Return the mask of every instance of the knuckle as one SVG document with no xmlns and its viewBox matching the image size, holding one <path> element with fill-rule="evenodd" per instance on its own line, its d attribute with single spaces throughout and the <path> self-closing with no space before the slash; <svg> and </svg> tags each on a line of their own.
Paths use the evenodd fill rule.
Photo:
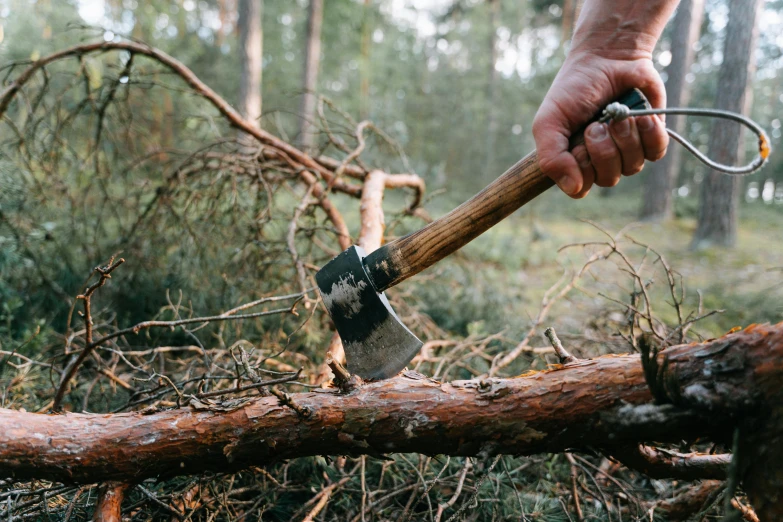
<svg viewBox="0 0 783 522">
<path fill-rule="evenodd" d="M 540 109 L 534 118 L 531 128 L 531 130 L 535 138 L 536 137 L 542 134 L 547 124 L 548 115 L 541 110 Z"/>
<path fill-rule="evenodd" d="M 634 174 L 636 174 L 644 170 L 645 163 L 642 161 L 637 167 L 633 173 Z"/>
<path fill-rule="evenodd" d="M 623 137 L 616 137 L 615 139 L 618 143 L 620 147 L 629 152 L 637 154 L 640 156 L 643 155 L 643 151 L 642 140 L 638 132 L 633 132 Z"/>
<path fill-rule="evenodd" d="M 647 154 L 647 158 L 651 161 L 657 161 L 663 158 L 666 154 L 667 149 L 666 148 L 660 149 L 661 148 L 657 149 L 654 149 Z"/>
<path fill-rule="evenodd" d="M 581 166 L 591 161 L 586 148 L 584 145 L 579 145 L 573 149 L 572 154 L 576 160 L 579 165 Z"/>
<path fill-rule="evenodd" d="M 591 159 L 594 163 L 597 162 L 601 163 L 608 162 L 619 157 L 619 151 L 614 145 L 594 146 L 591 148 L 588 144 L 588 151 Z"/>
<path fill-rule="evenodd" d="M 538 161 L 540 170 L 545 173 L 552 172 L 556 169 L 556 162 L 554 157 L 550 155 L 544 150 L 538 150 Z"/>
<path fill-rule="evenodd" d="M 541 128 L 540 130 L 541 124 L 537 122 L 539 121 L 535 119 L 531 127 L 531 132 L 533 135 L 534 139 L 538 139 L 539 135 L 541 135 Z"/>
<path fill-rule="evenodd" d="M 643 169 L 644 164 L 642 162 L 642 164 L 630 167 L 630 168 L 623 172 L 624 177 L 625 176 L 632 176 L 642 171 Z"/>
<path fill-rule="evenodd" d="M 608 188 L 613 187 L 619 183 L 620 177 L 619 173 L 607 172 L 599 173 L 596 179 L 595 184 L 601 187 Z"/>
<path fill-rule="evenodd" d="M 589 187 L 587 190 L 583 190 L 577 194 L 571 197 L 574 199 L 582 199 L 586 197 L 589 193 L 590 191 Z"/>
</svg>

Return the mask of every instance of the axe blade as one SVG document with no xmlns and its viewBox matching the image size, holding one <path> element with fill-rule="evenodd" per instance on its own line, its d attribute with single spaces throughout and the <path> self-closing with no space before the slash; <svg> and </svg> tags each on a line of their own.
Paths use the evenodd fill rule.
<svg viewBox="0 0 783 522">
<path fill-rule="evenodd" d="M 365 252 L 359 246 L 352 246 L 333 259 L 316 274 L 316 280 L 324 303 L 343 342 L 349 371 L 367 379 L 387 379 L 399 373 L 420 350 L 422 343 L 397 317 L 384 294 L 377 292 L 364 267 Z"/>
</svg>

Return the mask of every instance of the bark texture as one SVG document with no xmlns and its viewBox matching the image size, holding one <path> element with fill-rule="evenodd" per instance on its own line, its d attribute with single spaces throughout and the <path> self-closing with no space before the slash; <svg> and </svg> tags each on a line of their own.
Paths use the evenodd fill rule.
<svg viewBox="0 0 783 522">
<path fill-rule="evenodd" d="M 361 224 L 359 239 L 359 244 L 368 254 L 378 249 L 382 244 L 385 227 L 385 219 L 382 205 L 385 183 L 387 175 L 379 170 L 373 170 L 367 174 L 363 187 L 360 206 Z"/>
<path fill-rule="evenodd" d="M 765 521 L 776 521 L 783 520 L 783 412 L 779 406 L 770 409 L 768 416 L 757 418 L 748 418 L 740 427 L 739 465 L 744 488 L 748 493 L 751 503 L 760 520 Z M 769 381 L 763 386 L 767 394 L 763 400 L 769 404 L 783 404 L 783 393 Z M 779 367 L 782 361 L 769 361 Z"/>
<path fill-rule="evenodd" d="M 721 454 L 717 455 L 692 453 L 686 454 L 660 450 L 642 445 L 634 448 L 616 450 L 612 455 L 628 467 L 641 471 L 646 475 L 652 478 L 676 478 L 686 480 L 711 479 L 726 479 L 731 459 L 731 454 Z"/>
<path fill-rule="evenodd" d="M 323 0 L 310 0 L 309 6 L 304 68 L 303 75 L 303 90 L 300 108 L 300 139 L 302 151 L 312 154 L 315 141 L 314 125 L 316 105 L 316 92 L 320 64 L 321 44 L 321 29 L 323 17 Z"/>
<path fill-rule="evenodd" d="M 239 111 L 242 117 L 258 124 L 262 108 L 262 96 L 261 92 L 262 78 L 263 37 L 262 28 L 262 12 L 263 0 L 239 0 L 238 9 L 239 46 L 241 68 L 239 102 Z"/>
<path fill-rule="evenodd" d="M 718 441 L 729 441 L 735 426 L 753 425 L 753 448 L 742 455 L 746 488 L 762 520 L 780 520 L 783 516 L 778 469 L 783 355 L 783 325 L 754 327 L 707 343 L 673 347 L 657 355 L 655 370 L 646 372 L 655 386 L 672 404 L 654 405 L 639 358 L 635 355 L 607 356 L 507 380 L 437 382 L 411 371 L 390 380 L 366 384 L 345 395 L 333 390 L 321 390 L 291 395 L 303 416 L 273 397 L 253 399 L 228 413 L 183 408 L 155 413 L 44 415 L 0 409 L 0 475 L 87 483 L 108 480 L 131 482 L 151 477 L 234 470 L 307 455 L 382 454 L 392 452 L 460 455 L 525 454 L 600 447 L 607 451 L 641 442 L 671 442 L 703 436 Z M 759 471 L 773 473 L 770 479 Z"/>
<path fill-rule="evenodd" d="M 749 81 L 754 70 L 753 57 L 755 48 L 757 15 L 763 0 L 731 0 L 724 50 L 724 56 L 719 75 L 719 87 L 716 102 L 716 108 L 747 114 L 749 107 Z M 736 233 L 740 178 L 736 176 L 729 176 L 710 171 L 702 183 L 697 228 L 693 242 L 694 247 L 701 248 L 713 245 L 732 246 L 736 243 Z M 739 125 L 720 120 L 715 120 L 709 142 L 709 156 L 720 163 L 734 165 L 743 160 L 742 133 Z"/>
<path fill-rule="evenodd" d="M 693 63 L 694 51 L 694 43 L 698 41 L 704 10 L 704 0 L 682 0 L 679 6 L 673 22 L 671 45 L 671 62 L 666 69 L 667 78 L 666 83 L 667 105 L 671 107 L 683 107 L 689 104 L 691 87 L 685 79 Z M 651 221 L 661 221 L 671 218 L 673 213 L 672 193 L 679 175 L 683 147 L 673 144 L 662 159 L 650 165 L 645 178 L 645 187 L 641 213 L 641 219 Z M 683 116 L 669 115 L 667 119 L 667 126 L 680 134 L 684 134 L 686 120 Z"/>
<path fill-rule="evenodd" d="M 121 507 L 126 493 L 130 486 L 129 484 L 112 482 L 107 482 L 100 487 L 98 501 L 93 517 L 93 522 L 121 522 Z"/>
</svg>

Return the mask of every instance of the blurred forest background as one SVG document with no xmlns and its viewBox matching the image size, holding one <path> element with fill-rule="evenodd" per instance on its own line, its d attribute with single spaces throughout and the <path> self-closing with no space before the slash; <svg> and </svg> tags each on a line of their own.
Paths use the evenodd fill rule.
<svg viewBox="0 0 783 522">
<path fill-rule="evenodd" d="M 75 306 L 93 269 L 116 256 L 126 259 L 92 303 L 97 337 L 152 319 L 171 321 L 217 314 L 265 297 L 307 291 L 315 270 L 339 250 L 332 227 L 307 199 L 296 172 L 254 158 L 253 145 L 175 74 L 151 60 L 123 51 L 76 55 L 54 63 L 23 88 L 0 122 L 0 407 L 47 411 L 67 365 L 87 342 Z M 167 52 L 261 128 L 306 151 L 341 159 L 357 146 L 357 121 L 373 122 L 356 168 L 418 174 L 426 183 L 422 212 L 409 212 L 406 191 L 387 191 L 386 239 L 414 230 L 471 196 L 535 147 L 530 129 L 537 108 L 564 59 L 579 4 L 577 0 L 35 0 L 0 0 L 0 75 L 4 88 L 31 62 L 80 43 L 139 41 Z M 435 350 L 416 367 L 441 379 L 467 378 L 493 370 L 497 359 L 506 360 L 500 375 L 514 375 L 555 361 L 540 331 L 551 324 L 580 357 L 634 350 L 641 308 L 668 343 L 714 337 L 742 324 L 783 321 L 783 155 L 779 154 L 783 108 L 783 0 L 685 0 L 690 17 L 669 24 L 653 58 L 668 86 L 677 83 L 681 104 L 712 108 L 721 94 L 726 37 L 732 19 L 753 15 L 758 32 L 744 63 L 751 66 L 745 105 L 773 140 L 771 162 L 757 174 L 711 186 L 709 170 L 686 152 L 576 202 L 550 190 L 455 256 L 389 293 L 404 319 Z M 558 456 L 505 459 L 492 476 L 488 463 L 403 456 L 366 464 L 375 492 L 358 485 L 354 464 L 306 458 L 268 471 L 148 484 L 127 513 L 140 519 L 162 516 L 161 500 L 200 519 L 228 520 L 248 511 L 278 521 L 305 514 L 301 507 L 321 487 L 349 475 L 342 496 L 319 515 L 324 520 L 402 519 L 436 512 L 465 479 L 475 519 L 569 520 L 564 502 L 572 470 L 587 478 L 601 459 L 575 463 Z M 144 330 L 138 335 L 119 335 L 101 347 L 66 393 L 66 410 L 107 411 L 174 406 L 175 392 L 143 382 L 167 374 L 180 390 L 205 389 L 203 363 L 208 374 L 233 373 L 233 348 L 247 349 L 273 373 L 306 369 L 300 385 L 314 385 L 331 333 L 326 313 L 308 297 L 297 315 L 284 311 L 247 320 Z M 584 481 L 586 490 L 606 488 L 609 500 L 594 492 L 585 508 L 595 519 L 611 520 L 624 513 L 639 521 L 654 499 L 670 496 L 683 484 L 653 480 L 627 471 L 620 483 Z M 694 118 L 682 123 L 685 134 L 704 151 L 716 153 L 712 121 Z M 245 488 L 224 503 L 169 503 L 198 487 L 234 491 Z M 358 201 L 336 190 L 332 196 L 355 240 L 359 232 Z M 61 511 L 89 513 L 90 499 L 58 490 Z M 592 242 L 626 250 L 622 260 L 588 246 L 560 249 L 565 245 Z M 713 226 L 703 223 L 706 205 L 731 222 Z M 314 4 L 321 5 L 320 34 L 313 31 Z M 439 486 L 411 487 L 414 474 Z M 8 502 L 0 514 L 24 516 L 0 492 Z M 364 511 L 368 494 L 378 501 L 374 510 Z M 463 503 L 454 501 L 441 511 L 450 515 Z M 642 306 L 640 281 L 650 293 Z M 748 138 L 746 158 L 756 147 Z M 254 53 L 262 66 L 253 73 Z"/>
</svg>

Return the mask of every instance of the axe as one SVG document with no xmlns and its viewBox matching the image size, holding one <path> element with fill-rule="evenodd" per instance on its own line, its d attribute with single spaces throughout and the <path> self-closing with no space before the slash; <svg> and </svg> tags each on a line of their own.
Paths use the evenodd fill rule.
<svg viewBox="0 0 783 522">
<path fill-rule="evenodd" d="M 422 343 L 396 316 L 383 292 L 431 266 L 460 248 L 554 185 L 553 181 L 541 172 L 536 152 L 532 151 L 479 193 L 449 213 L 419 230 L 385 245 L 368 255 L 358 246 L 351 247 L 326 264 L 316 275 L 316 280 L 325 305 L 343 342 L 349 371 L 367 379 L 384 379 L 394 376 L 405 367 L 421 348 Z M 683 137 L 670 129 L 666 129 L 669 135 L 710 168 L 731 175 L 747 175 L 761 168 L 770 154 L 769 139 L 761 126 L 743 115 L 716 109 L 678 108 L 652 109 L 644 96 L 637 88 L 610 104 L 590 122 L 644 115 L 673 114 L 721 118 L 741 123 L 757 135 L 759 153 L 752 162 L 744 166 L 728 166 L 711 160 Z M 571 149 L 583 142 L 583 129 L 570 138 Z"/>
<path fill-rule="evenodd" d="M 315 276 L 324 303 L 343 342 L 349 371 L 367 379 L 386 379 L 399 373 L 420 350 L 422 343 L 398 318 L 383 292 L 431 266 L 454 252 L 554 185 L 553 181 L 540 170 L 537 155 L 533 150 L 475 196 L 447 214 L 417 231 L 386 244 L 367 256 L 360 246 L 352 246 L 327 263 Z M 632 110 L 651 108 L 640 90 L 634 89 L 616 100 Z M 584 141 L 581 130 L 571 138 L 571 149 Z"/>
</svg>

